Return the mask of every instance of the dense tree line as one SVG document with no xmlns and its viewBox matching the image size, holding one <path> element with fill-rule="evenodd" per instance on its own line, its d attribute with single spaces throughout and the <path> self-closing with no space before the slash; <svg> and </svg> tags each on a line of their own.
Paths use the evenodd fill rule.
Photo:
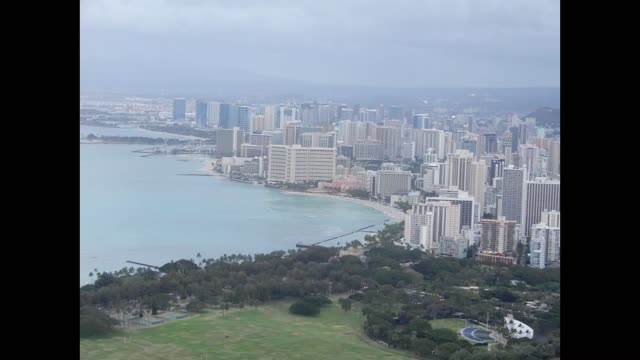
<svg viewBox="0 0 640 360">
<path fill-rule="evenodd" d="M 201 312 L 205 307 L 254 306 L 282 299 L 293 299 L 292 314 L 316 315 L 327 296 L 338 294 L 343 298 L 339 302 L 344 311 L 350 311 L 353 302 L 359 303 L 365 318 L 364 330 L 367 335 L 392 347 L 409 351 L 425 357 L 443 359 L 468 359 L 493 358 L 499 354 L 501 359 L 549 359 L 559 354 L 559 269 L 537 269 L 519 266 L 506 266 L 478 263 L 470 259 L 436 258 L 417 249 L 410 250 L 394 244 L 402 237 L 404 226 L 402 222 L 386 226 L 376 234 L 365 236 L 364 244 L 357 241 L 347 243 L 346 248 L 365 247 L 364 257 L 338 255 L 339 248 L 314 247 L 303 250 L 275 251 L 267 254 L 245 255 L 226 255 L 217 259 L 205 259 L 199 253 L 196 260 L 181 260 L 164 265 L 157 271 L 129 268 L 113 273 L 98 273 L 94 284 L 81 287 L 80 305 L 112 309 L 121 307 L 134 300 L 144 308 L 161 310 L 168 307 L 174 299 L 191 299 L 188 311 Z M 460 339 L 451 330 L 431 328 L 430 320 L 457 317 L 483 323 L 489 319 L 489 325 L 498 329 L 502 328 L 504 316 L 509 313 L 533 327 L 537 340 L 511 341 L 507 347 L 493 349 L 489 358 L 485 347 L 480 348 Z M 526 307 L 525 302 L 535 300 L 547 305 L 545 312 Z"/>
<path fill-rule="evenodd" d="M 80 308 L 80 337 L 88 337 L 104 335 L 112 331 L 114 327 L 118 322 L 118 321 L 110 317 L 103 312 L 93 307 L 85 306 Z"/>
<path fill-rule="evenodd" d="M 299 301 L 294 302 L 289 308 L 289 312 L 293 314 L 307 316 L 313 316 L 319 314 L 322 307 L 328 305 L 333 302 L 325 296 L 319 295 L 309 295 L 304 297 Z"/>
<path fill-rule="evenodd" d="M 349 189 L 351 190 L 347 190 L 347 192 L 351 197 L 363 199 L 368 200 L 370 197 L 370 193 L 367 191 L 363 189 Z"/>
</svg>

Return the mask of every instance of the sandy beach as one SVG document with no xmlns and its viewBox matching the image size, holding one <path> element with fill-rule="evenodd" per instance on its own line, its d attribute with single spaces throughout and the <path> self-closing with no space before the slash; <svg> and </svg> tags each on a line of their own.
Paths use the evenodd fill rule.
<svg viewBox="0 0 640 360">
<path fill-rule="evenodd" d="M 370 201 L 348 197 L 344 196 L 332 195 L 324 193 L 300 192 L 286 191 L 282 190 L 282 192 L 289 194 L 308 196 L 312 196 L 321 197 L 325 198 L 349 201 L 357 203 L 370 207 L 383 213 L 388 216 L 393 220 L 398 221 L 403 221 L 405 214 L 399 209 L 389 206 L 384 205 Z"/>
<path fill-rule="evenodd" d="M 395 221 L 404 221 L 405 214 L 399 209 L 393 207 L 380 204 L 375 202 L 338 195 L 332 195 L 325 193 L 301 192 L 279 190 L 285 193 L 296 195 L 321 197 L 329 199 L 349 201 L 363 205 L 374 209 L 383 213 Z M 213 171 L 212 158 L 207 158 L 201 171 L 211 175 L 224 176 Z M 194 155 L 182 154 L 179 156 L 194 157 Z M 195 155 L 201 159 L 202 155 Z"/>
</svg>

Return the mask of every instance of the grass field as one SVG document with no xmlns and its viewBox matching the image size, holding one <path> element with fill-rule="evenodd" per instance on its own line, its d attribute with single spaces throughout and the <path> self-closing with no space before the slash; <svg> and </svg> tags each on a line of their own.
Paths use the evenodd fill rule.
<svg viewBox="0 0 640 360">
<path fill-rule="evenodd" d="M 465 321 L 460 319 L 452 318 L 447 318 L 445 319 L 439 319 L 431 320 L 430 323 L 433 329 L 444 328 L 449 329 L 457 333 L 461 329 L 465 327 Z"/>
<path fill-rule="evenodd" d="M 175 321 L 154 327 L 135 330 L 120 330 L 115 335 L 105 338 L 80 340 L 81 359 L 191 359 L 198 360 L 205 359 L 306 359 L 408 359 L 407 355 L 384 347 L 368 339 L 363 333 L 362 327 L 363 317 L 356 303 L 350 312 L 343 312 L 336 303 L 326 306 L 317 317 L 305 317 L 290 315 L 288 311 L 288 304 L 283 303 L 255 308 L 249 308 L 227 311 L 223 317 L 221 311 L 216 310 L 188 319 Z M 131 343 L 124 343 L 124 336 L 131 336 Z"/>
</svg>

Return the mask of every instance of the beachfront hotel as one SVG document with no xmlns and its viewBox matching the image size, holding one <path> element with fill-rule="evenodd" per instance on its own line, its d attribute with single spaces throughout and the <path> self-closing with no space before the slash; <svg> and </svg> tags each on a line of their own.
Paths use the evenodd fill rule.
<svg viewBox="0 0 640 360">
<path fill-rule="evenodd" d="M 271 145 L 269 148 L 269 157 L 268 176 L 267 181 L 270 183 L 300 183 L 312 181 L 328 181 L 333 179 L 335 175 L 335 168 L 336 150 L 333 148 L 309 147 L 303 147 L 299 145 Z"/>
</svg>

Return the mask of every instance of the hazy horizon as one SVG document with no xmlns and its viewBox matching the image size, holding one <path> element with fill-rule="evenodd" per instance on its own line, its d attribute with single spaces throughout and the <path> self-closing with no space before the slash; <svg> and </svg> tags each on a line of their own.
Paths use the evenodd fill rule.
<svg viewBox="0 0 640 360">
<path fill-rule="evenodd" d="M 81 5 L 81 87 L 83 91 L 177 93 L 238 93 L 244 91 L 278 93 L 318 88 L 364 88 L 376 90 L 403 89 L 437 89 L 559 88 L 559 1 L 505 1 L 501 0 L 473 1 L 464 0 L 443 2 L 408 0 L 391 2 L 273 1 L 264 4 L 256 1 L 154 1 L 142 0 L 120 1 L 82 0 Z"/>
</svg>

